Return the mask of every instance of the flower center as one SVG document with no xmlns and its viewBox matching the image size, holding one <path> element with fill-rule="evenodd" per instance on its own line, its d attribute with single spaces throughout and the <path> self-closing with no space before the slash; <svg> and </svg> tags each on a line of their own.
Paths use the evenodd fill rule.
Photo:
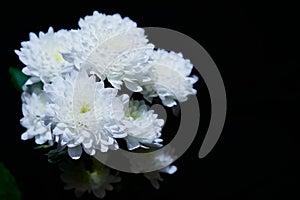
<svg viewBox="0 0 300 200">
<path fill-rule="evenodd" d="M 138 118 L 139 117 L 139 113 L 134 109 L 130 108 L 127 108 L 125 111 L 125 115 L 126 117 L 130 117 L 134 119 L 134 120 Z"/>
<path fill-rule="evenodd" d="M 83 114 L 88 112 L 92 109 L 91 108 L 88 104 L 83 104 L 80 109 L 80 114 Z"/>
<path fill-rule="evenodd" d="M 59 62 L 64 61 L 64 60 L 61 54 L 57 52 L 55 52 L 54 55 L 54 59 Z"/>
</svg>

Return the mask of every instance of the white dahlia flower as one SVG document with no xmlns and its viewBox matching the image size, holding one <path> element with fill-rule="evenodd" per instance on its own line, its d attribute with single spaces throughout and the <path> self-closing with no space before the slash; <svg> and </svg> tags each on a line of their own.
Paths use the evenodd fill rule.
<svg viewBox="0 0 300 200">
<path fill-rule="evenodd" d="M 61 30 L 57 32 L 54 32 L 51 26 L 46 33 L 40 32 L 38 36 L 34 33 L 30 33 L 30 40 L 21 43 L 21 50 L 15 50 L 15 52 L 19 57 L 25 66 L 22 70 L 23 73 L 29 76 L 29 78 L 25 85 L 29 85 L 33 83 L 41 81 L 45 83 L 51 82 L 56 76 L 68 71 L 72 70 L 72 64 L 68 62 L 63 58 L 62 54 L 66 52 L 70 47 L 68 47 L 70 39 L 70 35 L 69 31 L 65 30 Z"/>
<path fill-rule="evenodd" d="M 130 100 L 125 105 L 124 110 L 125 108 L 125 116 L 122 122 L 124 124 L 126 133 L 127 135 L 124 139 L 126 140 L 128 149 L 131 150 L 135 149 L 139 147 L 146 147 L 143 145 L 158 146 L 162 146 L 159 142 L 163 141 L 160 139 L 162 127 L 164 123 L 164 119 L 157 119 L 158 115 L 154 113 L 154 110 L 150 110 L 149 106 L 146 105 L 144 101 Z"/>
<path fill-rule="evenodd" d="M 152 83 L 145 86 L 142 92 L 147 100 L 152 101 L 152 98 L 158 96 L 162 101 L 165 106 L 171 107 L 176 105 L 176 101 L 180 102 L 184 102 L 188 99 L 188 95 L 196 94 L 196 90 L 193 88 L 193 84 L 199 79 L 195 76 L 189 77 L 193 67 L 189 59 L 184 59 L 182 53 L 169 52 L 160 48 L 159 50 L 153 52 L 150 65 L 154 68 L 154 73 L 152 73 Z"/>
<path fill-rule="evenodd" d="M 144 29 L 137 27 L 136 23 L 131 20 L 127 17 L 123 18 L 118 14 L 110 15 L 106 15 L 96 11 L 91 15 L 79 20 L 80 29 L 71 31 L 73 41 L 73 45 L 69 53 L 64 55 L 65 59 L 75 64 L 78 69 L 84 67 L 89 70 L 90 73 L 95 73 L 103 82 L 106 78 L 110 82 L 113 87 L 119 89 L 124 82 L 127 88 L 133 91 L 138 92 L 142 90 L 141 84 L 142 85 L 150 81 L 149 73 L 151 70 L 151 66 L 145 66 L 154 47 L 151 43 L 150 45 L 144 33 Z"/>
<path fill-rule="evenodd" d="M 34 137 L 37 144 L 43 144 L 48 141 L 49 144 L 53 144 L 53 138 L 51 132 L 51 128 L 49 124 L 45 125 L 43 121 L 44 113 L 48 104 L 48 102 L 43 91 L 38 88 L 34 88 L 32 93 L 24 92 L 22 94 L 22 107 L 23 117 L 20 121 L 21 125 L 27 129 L 21 136 L 21 139 L 24 140 L 30 139 Z"/>
<path fill-rule="evenodd" d="M 93 74 L 90 78 L 84 68 L 78 72 L 74 71 L 70 74 L 63 77 L 59 76 L 55 78 L 51 84 L 47 84 L 43 87 L 50 100 L 50 105 L 48 106 L 47 113 L 55 126 L 53 130 L 53 134 L 59 136 L 60 140 L 60 145 L 64 146 L 64 145 L 68 146 L 68 154 L 74 159 L 80 158 L 83 148 L 87 154 L 94 155 L 96 150 L 99 150 L 105 152 L 109 149 L 117 149 L 118 145 L 114 138 L 112 137 L 121 138 L 126 136 L 118 122 L 124 116 L 123 105 L 120 98 L 116 97 L 117 93 L 117 89 L 111 88 L 104 88 L 104 84 L 102 81 L 98 82 Z"/>
</svg>

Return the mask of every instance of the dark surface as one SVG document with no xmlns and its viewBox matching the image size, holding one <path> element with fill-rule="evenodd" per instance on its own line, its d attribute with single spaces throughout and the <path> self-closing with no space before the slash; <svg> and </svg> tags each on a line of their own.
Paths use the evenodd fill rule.
<svg viewBox="0 0 300 200">
<path fill-rule="evenodd" d="M 204 133 L 207 120 L 203 119 L 199 134 L 190 149 L 175 163 L 179 170 L 172 176 L 165 175 L 160 190 L 155 190 L 142 176 L 124 175 L 123 181 L 124 185 L 122 190 L 107 193 L 106 199 L 160 199 L 169 197 L 192 196 L 197 199 L 276 199 L 299 199 L 299 147 L 298 134 L 300 89 L 298 43 L 299 34 L 296 30 L 299 23 L 296 4 L 267 2 L 241 1 L 228 2 L 200 1 L 198 5 L 184 1 L 179 4 L 174 1 L 162 6 L 161 1 L 140 1 L 136 4 L 113 0 L 83 0 L 68 2 L 41 1 L 37 4 L 26 1 L 18 2 L 11 1 L 1 8 L 0 82 L 1 110 L 1 122 L 0 159 L 16 178 L 25 200 L 30 199 L 74 199 L 73 191 L 63 191 L 63 185 L 59 178 L 60 173 L 56 166 L 47 163 L 47 158 L 41 151 L 32 149 L 35 145 L 33 141 L 21 141 L 20 136 L 24 130 L 19 124 L 19 120 L 22 116 L 21 109 L 20 93 L 11 85 L 8 70 L 9 66 L 23 67 L 13 50 L 20 48 L 20 43 L 29 39 L 29 32 L 47 31 L 48 27 L 52 26 L 54 30 L 75 28 L 80 17 L 92 14 L 94 10 L 108 14 L 119 13 L 132 19 L 141 27 L 152 26 L 170 28 L 181 32 L 197 40 L 209 53 L 217 65 L 223 77 L 228 97 L 228 110 L 226 122 L 221 138 L 211 153 L 203 159 L 196 158 Z M 206 108 L 207 100 L 201 100 L 204 112 Z M 199 97 L 205 95 L 199 90 Z M 198 87 L 204 84 L 199 81 Z M 84 196 L 88 199 L 93 197 Z"/>
</svg>

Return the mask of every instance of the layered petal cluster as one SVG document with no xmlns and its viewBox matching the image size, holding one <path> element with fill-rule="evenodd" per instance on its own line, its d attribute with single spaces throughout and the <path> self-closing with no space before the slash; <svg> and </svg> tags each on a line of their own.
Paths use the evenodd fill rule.
<svg viewBox="0 0 300 200">
<path fill-rule="evenodd" d="M 45 125 L 43 121 L 43 117 L 45 116 L 45 111 L 49 103 L 48 102 L 44 93 L 40 88 L 36 87 L 35 87 L 31 93 L 27 92 L 23 92 L 21 98 L 22 96 L 22 103 L 23 101 L 22 108 L 23 116 L 21 120 L 20 121 L 21 125 L 26 128 L 26 131 L 20 137 L 24 140 L 35 138 L 35 142 L 38 144 L 43 144 L 48 141 L 49 144 L 53 144 L 53 138 L 50 125 Z"/>
<path fill-rule="evenodd" d="M 118 146 L 113 136 L 119 134 L 125 136 L 120 125 L 118 126 L 120 119 L 124 115 L 122 102 L 116 96 L 118 91 L 114 88 L 105 88 L 103 81 L 97 81 L 95 76 L 89 76 L 85 70 L 80 70 L 79 72 L 75 71 L 65 76 L 64 78 L 60 76 L 56 77 L 51 84 L 47 84 L 44 86 L 44 90 L 50 101 L 50 103 L 47 109 L 47 115 L 55 125 L 53 132 L 54 136 L 59 136 L 60 140 L 59 141 L 61 146 L 67 146 L 69 155 L 73 158 L 76 159 L 80 157 L 83 149 L 90 155 L 94 155 L 96 150 L 99 150 L 105 152 L 109 149 L 116 149 Z"/>
<path fill-rule="evenodd" d="M 176 105 L 176 101 L 180 102 L 184 102 L 188 99 L 188 95 L 194 95 L 197 91 L 193 88 L 193 84 L 198 80 L 198 76 L 190 76 L 193 66 L 189 60 L 182 57 L 184 56 L 180 53 L 176 53 L 172 51 L 169 52 L 163 49 L 158 49 L 152 53 L 150 65 L 153 67 L 154 73 L 151 74 L 152 83 L 144 86 L 144 90 L 142 92 L 145 98 L 152 102 L 152 97 L 159 97 L 164 105 L 170 107 Z"/>
<path fill-rule="evenodd" d="M 106 15 L 95 11 L 92 16 L 87 16 L 79 20 L 79 25 L 80 29 L 71 31 L 73 41 L 73 45 L 69 53 L 64 56 L 69 60 L 74 63 L 77 68 L 85 67 L 95 74 L 103 80 L 107 79 L 113 87 L 120 89 L 123 81 L 129 89 L 136 92 L 140 92 L 142 89 L 140 85 L 150 81 L 149 73 L 151 70 L 151 66 L 145 65 L 148 61 L 154 47 L 150 42 L 149 44 L 143 29 L 137 27 L 136 23 L 131 20 L 127 17 L 123 18 L 118 14 L 110 15 Z"/>
<path fill-rule="evenodd" d="M 63 57 L 63 53 L 66 53 L 69 48 L 71 36 L 67 30 L 60 30 L 55 33 L 51 26 L 46 33 L 40 31 L 38 35 L 30 32 L 30 40 L 21 43 L 22 46 L 20 50 L 15 50 L 16 54 L 18 55 L 20 60 L 25 66 L 22 70 L 24 74 L 28 75 L 30 77 L 26 84 L 29 85 L 41 81 L 44 83 L 48 83 L 52 81 L 55 77 L 65 72 L 72 70 L 72 64 L 66 61 Z"/>
<path fill-rule="evenodd" d="M 154 110 L 151 110 L 149 106 L 143 101 L 135 100 L 130 100 L 125 106 L 125 117 L 122 121 L 125 126 L 127 135 L 126 139 L 128 149 L 131 150 L 135 149 L 139 147 L 146 147 L 147 145 L 154 146 L 163 146 L 159 143 L 163 140 L 160 139 L 162 127 L 164 123 L 164 119 L 159 119 L 157 114 L 154 113 Z"/>
</svg>

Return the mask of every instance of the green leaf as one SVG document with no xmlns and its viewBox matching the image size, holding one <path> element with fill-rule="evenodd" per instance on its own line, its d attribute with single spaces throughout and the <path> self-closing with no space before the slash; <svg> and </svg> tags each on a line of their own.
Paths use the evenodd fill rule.
<svg viewBox="0 0 300 200">
<path fill-rule="evenodd" d="M 14 178 L 8 169 L 1 163 L 0 164 L 0 199 L 3 200 L 21 200 L 22 198 L 22 196 L 17 184 Z"/>
<path fill-rule="evenodd" d="M 10 76 L 11 74 L 11 79 L 12 83 L 16 88 L 18 91 L 22 91 L 22 87 L 28 79 L 28 76 L 27 76 L 19 69 L 15 67 L 10 67 L 9 70 Z"/>
</svg>

